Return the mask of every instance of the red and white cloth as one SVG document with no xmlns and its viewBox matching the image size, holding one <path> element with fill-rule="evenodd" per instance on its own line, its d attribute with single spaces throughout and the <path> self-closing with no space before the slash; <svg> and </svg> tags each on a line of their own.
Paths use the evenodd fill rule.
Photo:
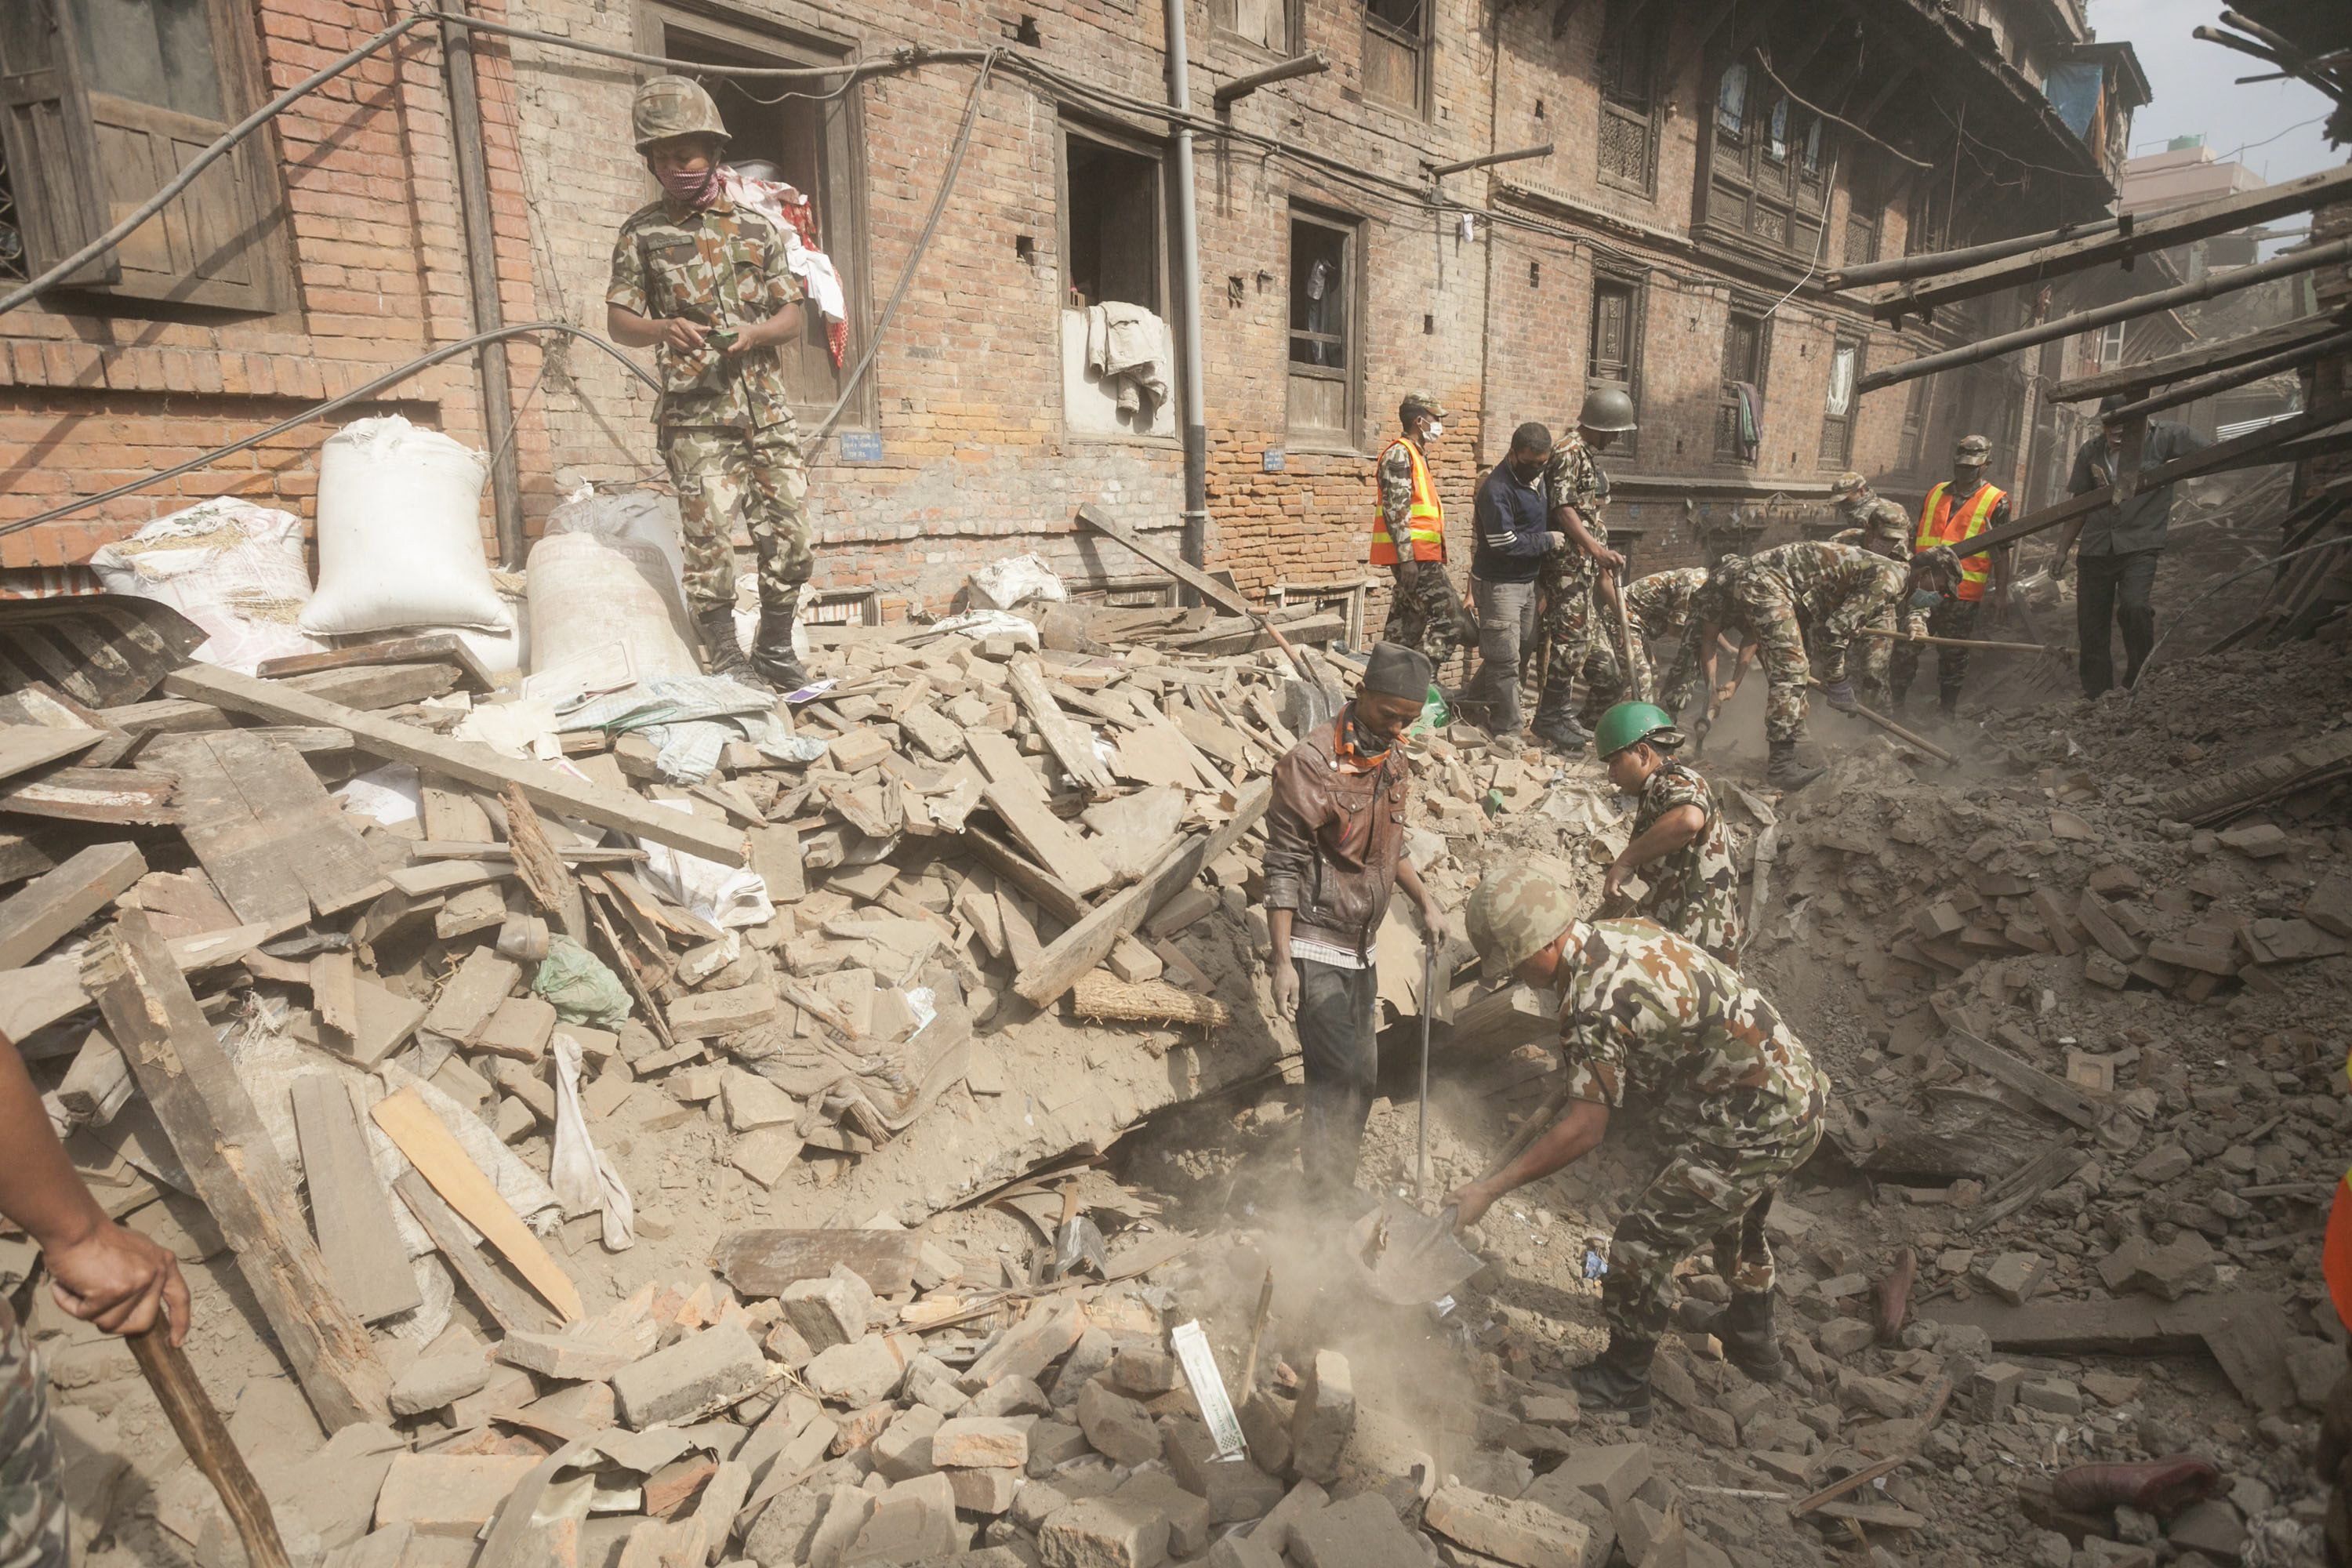
<svg viewBox="0 0 2352 1568">
<path fill-rule="evenodd" d="M 815 220 L 811 201 L 790 184 L 748 178 L 730 167 L 721 167 L 720 174 L 730 201 L 752 207 L 775 222 L 786 239 L 788 268 L 801 280 L 805 293 L 825 320 L 828 349 L 836 369 L 844 363 L 847 336 L 845 293 L 838 270 L 826 254 L 818 248 Z"/>
</svg>

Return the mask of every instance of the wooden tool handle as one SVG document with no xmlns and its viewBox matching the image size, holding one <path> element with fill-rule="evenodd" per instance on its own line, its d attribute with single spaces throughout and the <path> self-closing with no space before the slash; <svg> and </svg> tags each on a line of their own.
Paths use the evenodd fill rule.
<svg viewBox="0 0 2352 1568">
<path fill-rule="evenodd" d="M 192 1461 L 212 1483 L 242 1542 L 250 1568 L 291 1568 L 268 1503 L 181 1349 L 171 1344 L 169 1324 L 160 1321 L 151 1331 L 128 1336 L 128 1345 Z"/>
</svg>

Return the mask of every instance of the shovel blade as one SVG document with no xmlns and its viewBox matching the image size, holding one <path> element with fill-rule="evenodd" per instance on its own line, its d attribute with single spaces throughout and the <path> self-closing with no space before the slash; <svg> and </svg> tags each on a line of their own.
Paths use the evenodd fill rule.
<svg viewBox="0 0 2352 1568">
<path fill-rule="evenodd" d="M 1485 1264 L 1456 1239 L 1451 1208 L 1435 1216 L 1424 1215 L 1417 1208 L 1392 1198 L 1384 1198 L 1380 1206 L 1365 1214 L 1351 1228 L 1349 1251 L 1367 1288 L 1382 1300 L 1400 1305 L 1423 1305 L 1438 1300 L 1476 1273 Z"/>
</svg>

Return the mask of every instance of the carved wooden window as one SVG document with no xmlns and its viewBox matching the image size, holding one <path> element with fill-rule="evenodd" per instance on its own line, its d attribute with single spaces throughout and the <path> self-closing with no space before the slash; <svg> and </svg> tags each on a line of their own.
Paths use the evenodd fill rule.
<svg viewBox="0 0 2352 1568">
<path fill-rule="evenodd" d="M 1611 0 L 1605 16 L 1597 64 L 1600 96 L 1598 173 L 1606 183 L 1654 195 L 1659 130 L 1658 58 L 1667 7 L 1653 0 Z"/>
<path fill-rule="evenodd" d="M 1586 379 L 1587 390 L 1612 384 L 1626 392 L 1639 416 L 1645 292 L 1638 279 L 1603 276 L 1596 279 L 1593 295 Z M 1638 431 L 1622 434 L 1611 449 L 1612 457 L 1628 459 L 1634 456 L 1639 437 Z"/>
</svg>

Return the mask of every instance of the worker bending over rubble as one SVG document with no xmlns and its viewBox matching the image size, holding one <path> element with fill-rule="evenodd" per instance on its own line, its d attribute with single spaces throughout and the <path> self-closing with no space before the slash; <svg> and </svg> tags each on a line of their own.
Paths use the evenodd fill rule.
<svg viewBox="0 0 2352 1568">
<path fill-rule="evenodd" d="M 1640 1089 L 1671 1152 L 1615 1226 L 1601 1297 L 1610 1341 L 1600 1357 L 1570 1375 L 1586 1408 L 1623 1411 L 1639 1426 L 1650 1417 L 1650 1366 L 1669 1319 L 1668 1288 L 1676 1265 L 1711 1239 L 1716 1268 L 1732 1289 L 1729 1307 L 1711 1315 L 1685 1314 L 1723 1342 L 1727 1358 L 1759 1381 L 1775 1381 L 1783 1370 L 1773 1326 L 1774 1261 L 1764 1224 L 1777 1187 L 1809 1158 L 1822 1136 L 1829 1080 L 1770 1004 L 1733 970 L 1648 920 L 1580 921 L 1565 889 L 1541 870 L 1522 863 L 1488 875 L 1472 893 L 1467 931 L 1487 973 L 1559 991 L 1561 1050 L 1568 1109 L 1556 1123 L 1490 1179 L 1469 1183 L 1449 1194 L 1462 1226 L 1475 1225 L 1502 1194 L 1559 1171 L 1601 1145 L 1629 1089 Z"/>
<path fill-rule="evenodd" d="M 769 217 L 730 200 L 719 177 L 719 157 L 730 136 L 709 93 L 688 78 L 664 75 L 640 87 L 632 106 L 635 144 L 664 194 L 624 221 L 614 248 L 607 300 L 609 333 L 624 345 L 653 345 L 663 389 L 656 412 L 657 439 L 680 501 L 685 588 L 710 674 L 761 680 L 786 692 L 808 683 L 790 640 L 798 599 L 814 566 L 805 510 L 806 469 L 778 348 L 802 332 L 803 289 L 787 266 L 787 241 Z M 735 637 L 732 529 L 740 521 L 758 556 L 761 608 L 758 635 L 748 662 Z"/>
<path fill-rule="evenodd" d="M 1620 903 L 1727 964 L 1736 964 L 1743 936 L 1737 901 L 1738 875 L 1720 812 L 1706 779 L 1674 756 L 1685 739 L 1664 710 L 1644 701 L 1616 704 L 1601 716 L 1594 740 L 1612 785 L 1638 801 L 1628 845 L 1608 867 L 1604 879 L 1604 911 Z M 1625 883 L 1638 873 L 1647 889 L 1636 904 L 1625 891 Z"/>
<path fill-rule="evenodd" d="M 1802 788 L 1823 770 L 1799 766 L 1795 749 L 1803 736 L 1808 674 L 1804 628 L 1810 628 L 1825 698 L 1832 707 L 1848 711 L 1859 705 L 1846 669 L 1848 646 L 1866 626 L 1892 629 L 1895 604 L 1916 591 L 1951 595 L 1961 580 L 1960 563 L 1948 548 L 1923 550 L 1906 565 L 1862 549 L 1825 542 L 1798 541 L 1749 555 L 1726 557 L 1701 590 L 1660 699 L 1669 712 L 1681 711 L 1697 678 L 1715 687 L 1718 633 L 1727 626 L 1757 642 L 1769 680 L 1766 727 L 1769 756 L 1768 782 L 1783 792 Z M 1864 679 L 1880 684 L 1888 649 L 1882 639 L 1866 639 L 1861 655 Z M 1702 737 L 1712 719 L 1704 715 L 1693 724 Z"/>
<path fill-rule="evenodd" d="M 1372 946 L 1397 884 L 1419 904 L 1426 942 L 1442 941 L 1443 915 L 1404 852 L 1412 773 L 1401 739 L 1421 714 L 1431 679 L 1431 664 L 1420 651 L 1381 642 L 1372 649 L 1360 692 L 1331 721 L 1313 729 L 1276 766 L 1263 866 L 1270 938 L 1269 977 L 1276 1009 L 1297 1026 L 1307 1091 L 1300 1161 L 1310 1195 L 1322 1201 L 1352 1187 L 1374 1089 L 1378 982 Z"/>
<path fill-rule="evenodd" d="M 1853 544 L 1896 561 L 1906 560 L 1912 550 L 1912 520 L 1899 504 L 1876 495 L 1863 474 L 1849 469 L 1840 475 L 1830 489 L 1834 513 L 1848 527 L 1832 542 Z"/>
<path fill-rule="evenodd" d="M 175 1345 L 183 1342 L 191 1320 L 190 1296 L 173 1253 L 148 1237 L 113 1222 L 79 1178 L 13 1043 L 0 1035 L 0 1213 L 38 1247 L 59 1308 L 112 1335 L 140 1334 L 163 1322 Z M 68 1568 L 70 1558 L 60 1453 L 49 1424 L 46 1381 L 26 1333 L 0 1297 L 0 1564 L 7 1568 Z"/>
<path fill-rule="evenodd" d="M 1693 600 L 1709 576 L 1706 567 L 1685 567 L 1659 572 L 1633 581 L 1623 589 L 1633 668 L 1629 675 L 1612 637 L 1594 637 L 1584 665 L 1588 713 L 1596 716 L 1625 698 L 1629 691 L 1653 692 L 1655 689 L 1654 669 L 1646 644 L 1649 639 L 1679 638 L 1687 624 Z"/>
</svg>

